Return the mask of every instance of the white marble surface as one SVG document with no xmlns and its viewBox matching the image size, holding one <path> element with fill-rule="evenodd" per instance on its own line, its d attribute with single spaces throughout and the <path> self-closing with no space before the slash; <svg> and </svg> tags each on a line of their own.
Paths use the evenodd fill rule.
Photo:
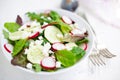
<svg viewBox="0 0 120 80">
<path fill-rule="evenodd" d="M 97 67 L 93 66 L 90 68 L 87 63 L 84 63 L 82 68 L 84 69 L 80 71 L 78 69 L 77 73 L 71 74 L 72 75 L 67 75 L 67 72 L 64 78 L 64 75 L 60 75 L 60 77 L 58 76 L 51 80 L 59 80 L 61 77 L 61 80 L 73 80 L 71 79 L 78 80 L 120 80 L 120 75 L 119 77 L 120 71 L 120 41 L 120 36 L 119 38 L 120 33 L 120 29 L 117 28 L 108 24 L 106 24 L 100 20 L 98 18 L 94 17 L 94 15 L 87 13 L 88 14 L 87 17 L 89 21 L 94 28 L 97 34 L 103 43 L 105 43 L 110 51 L 115 54 L 117 55 L 117 57 L 110 59 L 106 61 L 106 66 Z M 23 11 L 24 12 L 34 10 L 50 8 L 59 8 L 61 0 L 26 0 L 1 0 L 0 3 L 0 26 L 3 26 L 4 22 L 7 21 L 11 21 L 11 17 L 12 18 L 15 16 L 13 15 L 22 14 Z M 7 60 L 0 50 L 0 80 L 9 80 L 7 79 L 14 80 L 41 80 L 40 77 L 37 76 L 33 74 L 27 73 L 19 69 L 13 67 Z M 49 75 L 49 80 L 51 78 Z M 87 62 L 87 59 L 84 61 Z M 1 34 L 1 30 L 0 32 Z"/>
</svg>

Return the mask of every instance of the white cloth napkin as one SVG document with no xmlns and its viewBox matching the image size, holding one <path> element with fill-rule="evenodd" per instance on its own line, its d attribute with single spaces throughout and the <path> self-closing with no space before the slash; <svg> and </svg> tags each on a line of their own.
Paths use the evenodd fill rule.
<svg viewBox="0 0 120 80">
<path fill-rule="evenodd" d="M 103 22 L 110 25 L 111 26 L 116 27 L 114 28 L 120 29 L 120 21 L 119 23 L 120 19 L 120 0 L 79 0 L 80 8 L 79 9 L 82 7 L 83 8 L 85 12 L 93 15 Z"/>
</svg>

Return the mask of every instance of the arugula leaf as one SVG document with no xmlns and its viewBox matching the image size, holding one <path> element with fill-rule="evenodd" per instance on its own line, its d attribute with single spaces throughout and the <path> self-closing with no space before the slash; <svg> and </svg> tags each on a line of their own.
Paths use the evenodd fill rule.
<svg viewBox="0 0 120 80">
<path fill-rule="evenodd" d="M 22 39 L 18 41 L 14 44 L 16 45 L 14 46 L 12 55 L 13 57 L 17 55 L 23 48 L 27 40 L 28 39 Z"/>
<path fill-rule="evenodd" d="M 42 69 L 40 65 L 41 64 L 33 64 L 32 68 L 33 68 L 35 72 L 40 72 Z"/>
<path fill-rule="evenodd" d="M 18 23 L 10 22 L 6 22 L 4 25 L 4 26 L 9 32 L 13 32 L 17 31 L 20 26 L 21 25 L 16 24 Z"/>
<path fill-rule="evenodd" d="M 48 23 L 52 22 L 52 21 L 48 19 L 46 15 L 42 14 L 44 13 L 39 14 L 32 12 L 34 13 L 28 12 L 26 13 L 28 17 L 32 20 L 36 20 L 42 24 L 44 23 L 42 22 L 47 22 Z M 41 16 L 44 16 L 44 18 L 41 18 Z"/>
<path fill-rule="evenodd" d="M 53 11 L 52 10 L 49 14 L 50 17 L 54 20 L 60 20 L 61 17 L 60 16 L 57 12 Z"/>
<path fill-rule="evenodd" d="M 90 41 L 86 38 L 83 39 L 76 42 L 77 45 L 81 45 L 83 43 L 88 43 Z"/>
<path fill-rule="evenodd" d="M 66 50 L 60 50 L 58 51 L 57 51 L 55 55 L 56 55 L 58 61 L 60 61 L 64 67 L 68 67 L 71 66 L 76 63 L 76 56 L 74 55 L 75 54 L 70 51 Z"/>
<path fill-rule="evenodd" d="M 64 33 L 62 34 L 68 33 L 70 33 L 68 32 L 72 29 L 71 28 L 68 24 L 66 24 L 61 20 L 61 16 L 56 12 L 55 11 L 51 11 L 49 14 L 49 15 L 46 16 L 44 13 L 39 14 L 33 13 L 35 12 L 31 13 L 31 12 L 26 13 L 31 20 L 36 20 L 42 24 L 43 24 L 43 22 L 51 23 L 55 23 L 54 22 L 58 24 L 60 27 L 59 26 L 60 30 Z M 49 20 L 48 17 L 51 17 L 52 19 L 53 20 Z M 42 15 L 44 18 L 41 18 Z"/>
<path fill-rule="evenodd" d="M 76 60 L 80 60 L 85 54 L 85 51 L 79 47 L 73 47 L 71 51 L 73 54 L 74 52 L 75 57 L 76 55 Z"/>
<path fill-rule="evenodd" d="M 66 24 L 61 20 L 61 16 L 56 12 L 55 11 L 51 11 L 50 14 L 49 14 L 52 19 L 60 25 L 60 28 L 63 33 L 63 34 L 68 33 L 70 33 L 68 32 L 72 29 L 71 28 L 68 24 Z"/>
</svg>

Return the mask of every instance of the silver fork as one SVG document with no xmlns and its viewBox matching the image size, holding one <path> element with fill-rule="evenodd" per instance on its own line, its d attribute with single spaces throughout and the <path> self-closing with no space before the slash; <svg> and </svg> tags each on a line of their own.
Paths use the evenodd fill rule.
<svg viewBox="0 0 120 80">
<path fill-rule="evenodd" d="M 92 54 L 89 55 L 89 58 L 91 62 L 95 65 L 99 65 L 98 66 L 102 65 L 106 65 L 105 60 L 104 62 L 103 57 L 106 58 L 111 58 L 117 56 L 113 54 L 104 46 L 103 45 L 101 46 L 102 45 L 98 43 L 98 39 L 96 33 L 91 25 L 89 24 L 92 31 L 94 35 L 94 49 L 92 53 Z M 85 14 L 81 16 L 84 18 L 88 23 L 89 23 L 87 19 Z"/>
</svg>

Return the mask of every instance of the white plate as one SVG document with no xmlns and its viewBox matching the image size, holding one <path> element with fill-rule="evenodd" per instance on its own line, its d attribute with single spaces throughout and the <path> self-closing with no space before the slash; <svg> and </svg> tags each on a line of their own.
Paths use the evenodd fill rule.
<svg viewBox="0 0 120 80">
<path fill-rule="evenodd" d="M 62 79 L 63 80 L 63 76 L 64 78 L 65 76 L 65 74 L 71 72 L 69 73 L 73 72 L 72 73 L 78 69 L 81 69 L 79 68 L 83 60 L 85 60 L 86 57 L 87 59 L 88 54 L 92 52 L 91 51 L 93 47 L 93 34 L 88 24 L 79 16 L 71 12 L 63 10 L 57 9 L 52 9 L 56 11 L 61 15 L 65 15 L 69 17 L 74 21 L 82 28 L 82 27 L 87 29 L 89 35 L 88 38 L 89 39 L 88 48 L 86 51 L 86 53 L 84 57 L 77 63 L 73 66 L 68 68 L 59 70 L 60 71 L 53 72 L 49 73 L 51 72 L 45 72 L 35 73 L 32 71 L 19 67 L 17 68 L 23 69 L 21 70 L 27 71 L 28 75 L 30 73 L 28 72 L 33 73 L 33 75 L 37 76 L 41 76 L 42 79 L 40 80 L 51 80 L 55 78 L 55 75 L 57 80 L 59 80 L 57 78 L 58 76 L 60 80 Z M 5 55 L 9 62 L 10 62 L 12 58 L 11 55 L 12 54 L 7 53 L 3 46 L 7 41 L 5 40 L 3 35 L 2 33 L 1 42 L 1 48 L 4 55 Z M 45 10 L 38 10 L 40 11 L 35 11 L 37 12 L 41 12 Z M 16 17 L 16 14 L 14 18 L 13 21 Z M 23 15 L 25 14 L 21 14 L 19 15 Z M 62 77 L 59 76 L 62 75 Z M 28 12 L 27 10 L 26 12 Z M 63 75 L 64 73 L 64 76 Z"/>
</svg>

